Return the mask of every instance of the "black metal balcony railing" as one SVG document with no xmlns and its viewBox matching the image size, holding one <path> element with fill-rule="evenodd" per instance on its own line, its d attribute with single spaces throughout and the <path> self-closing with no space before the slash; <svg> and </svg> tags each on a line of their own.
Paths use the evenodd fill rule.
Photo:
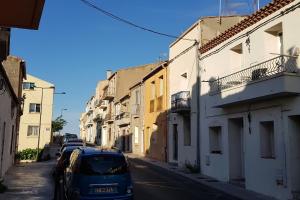
<svg viewBox="0 0 300 200">
<path fill-rule="evenodd" d="M 188 91 L 182 91 L 177 93 L 176 93 L 171 96 L 171 108 L 172 112 L 189 111 L 190 109 L 190 92 Z"/>
<path fill-rule="evenodd" d="M 242 84 L 246 84 L 255 81 L 260 80 L 267 79 L 275 75 L 285 72 L 294 73 L 298 72 L 297 63 L 297 57 L 285 56 L 279 56 L 263 62 L 245 69 L 215 80 L 210 81 L 210 94 L 212 95 L 217 93 L 223 90 Z"/>
</svg>

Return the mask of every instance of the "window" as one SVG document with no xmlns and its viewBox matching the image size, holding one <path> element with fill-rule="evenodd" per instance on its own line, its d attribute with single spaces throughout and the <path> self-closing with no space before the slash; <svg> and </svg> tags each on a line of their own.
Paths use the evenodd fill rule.
<svg viewBox="0 0 300 200">
<path fill-rule="evenodd" d="M 138 105 L 139 105 L 140 99 L 139 94 L 139 90 L 136 90 L 135 93 L 136 97 L 135 102 L 136 100 L 135 104 Z"/>
<path fill-rule="evenodd" d="M 36 112 L 39 113 L 40 111 L 40 104 L 30 103 L 29 108 L 29 112 L 32 113 Z"/>
<path fill-rule="evenodd" d="M 159 96 L 163 96 L 164 90 L 164 80 L 162 75 L 160 78 L 159 76 Z"/>
<path fill-rule="evenodd" d="M 10 150 L 10 154 L 12 154 L 13 148 L 14 134 L 14 126 L 13 124 L 12 129 L 11 139 Z"/>
<path fill-rule="evenodd" d="M 158 132 L 158 127 L 155 123 L 154 125 L 153 123 L 152 128 L 151 143 L 154 144 L 158 143 L 157 142 Z"/>
<path fill-rule="evenodd" d="M 213 154 L 222 154 L 222 136 L 221 134 L 222 130 L 221 126 L 217 126 L 215 127 L 210 127 L 209 130 L 209 136 L 210 152 Z"/>
<path fill-rule="evenodd" d="M 28 126 L 27 135 L 28 136 L 38 136 L 39 128 L 39 126 Z"/>
<path fill-rule="evenodd" d="M 126 161 L 124 157 L 123 156 L 103 155 L 94 155 L 90 156 L 83 156 L 82 160 L 81 161 L 80 173 L 86 175 L 94 176 L 97 175 L 112 175 L 123 174 L 128 172 L 128 166 Z"/>
<path fill-rule="evenodd" d="M 23 85 L 23 89 L 28 90 L 33 90 L 35 86 L 35 84 L 31 82 L 24 82 Z"/>
<path fill-rule="evenodd" d="M 274 122 L 272 121 L 263 121 L 265 122 L 260 122 L 260 143 L 261 157 L 266 159 L 270 159 L 275 158 L 274 132 Z"/>
<path fill-rule="evenodd" d="M 151 95 L 150 99 L 152 100 L 155 99 L 155 82 L 153 82 L 155 81 L 151 82 Z"/>
<path fill-rule="evenodd" d="M 135 144 L 138 144 L 139 142 L 139 128 L 135 126 L 134 131 L 134 138 Z"/>
<path fill-rule="evenodd" d="M 243 46 L 241 43 L 237 45 L 230 49 L 231 50 L 230 53 L 230 59 L 231 65 L 233 68 L 231 69 L 235 71 L 237 70 L 241 70 L 243 65 Z"/>
<path fill-rule="evenodd" d="M 184 119 L 184 146 L 190 146 L 191 144 L 191 127 L 190 116 L 186 117 Z"/>
<path fill-rule="evenodd" d="M 265 37 L 265 45 L 266 51 L 269 55 L 271 53 L 280 54 L 284 54 L 284 49 L 283 32 L 282 23 L 279 23 L 269 28 L 264 32 L 266 32 Z M 274 55 L 277 56 L 279 55 Z"/>
</svg>

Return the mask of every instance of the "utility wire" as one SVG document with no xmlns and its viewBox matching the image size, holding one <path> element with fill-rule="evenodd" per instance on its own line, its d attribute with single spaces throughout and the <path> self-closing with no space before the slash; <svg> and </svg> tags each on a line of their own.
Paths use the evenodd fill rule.
<svg viewBox="0 0 300 200">
<path fill-rule="evenodd" d="M 103 9 L 98 6 L 97 6 L 91 2 L 87 0 L 79 0 L 81 1 L 88 6 L 104 14 L 109 17 L 110 17 L 116 20 L 124 23 L 134 27 L 140 29 L 144 31 L 151 32 L 151 33 L 163 36 L 170 37 L 168 38 L 180 39 L 190 41 L 195 41 L 195 39 L 190 39 L 176 36 L 160 32 L 144 27 L 136 24 L 123 18 L 117 16 Z"/>
</svg>

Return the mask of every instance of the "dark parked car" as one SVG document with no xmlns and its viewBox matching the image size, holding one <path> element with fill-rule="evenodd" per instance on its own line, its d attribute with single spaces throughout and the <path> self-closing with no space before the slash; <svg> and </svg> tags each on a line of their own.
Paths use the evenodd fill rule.
<svg viewBox="0 0 300 200">
<path fill-rule="evenodd" d="M 63 151 L 65 147 L 72 146 L 84 146 L 84 143 L 78 142 L 74 142 L 76 143 L 64 143 L 61 148 L 60 151 L 61 153 Z"/>
<path fill-rule="evenodd" d="M 83 143 L 85 142 L 81 139 L 75 138 L 77 139 L 73 138 L 69 138 L 71 139 L 67 139 L 69 140 L 64 143 Z"/>
<path fill-rule="evenodd" d="M 92 148 L 81 148 L 73 151 L 70 158 L 70 163 L 65 172 L 65 184 L 64 182 L 65 193 L 68 200 L 94 200 L 98 199 L 113 200 L 132 200 L 133 196 L 132 181 L 127 161 L 124 155 L 120 151 L 114 150 L 103 150 Z"/>
<path fill-rule="evenodd" d="M 64 136 L 63 142 L 65 143 L 66 142 L 71 139 L 78 139 L 78 136 L 75 134 L 66 133 Z"/>
</svg>

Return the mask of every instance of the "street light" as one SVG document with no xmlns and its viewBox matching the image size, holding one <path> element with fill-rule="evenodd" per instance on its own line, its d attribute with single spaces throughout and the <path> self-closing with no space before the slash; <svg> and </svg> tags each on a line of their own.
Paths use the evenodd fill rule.
<svg viewBox="0 0 300 200">
<path fill-rule="evenodd" d="M 69 109 L 63 108 L 62 107 L 60 117 L 64 116 L 62 115 L 63 113 L 63 111 L 67 111 Z"/>
<path fill-rule="evenodd" d="M 54 91 L 55 87 L 54 86 L 46 87 L 42 87 L 34 86 L 34 88 L 38 88 L 41 89 L 41 94 L 40 109 L 40 113 L 39 124 L 38 139 L 37 150 L 37 154 L 36 158 L 38 161 L 39 151 L 40 138 L 41 128 L 42 112 L 43 108 L 42 106 L 43 98 L 43 90 L 46 89 L 53 89 Z"/>
</svg>

